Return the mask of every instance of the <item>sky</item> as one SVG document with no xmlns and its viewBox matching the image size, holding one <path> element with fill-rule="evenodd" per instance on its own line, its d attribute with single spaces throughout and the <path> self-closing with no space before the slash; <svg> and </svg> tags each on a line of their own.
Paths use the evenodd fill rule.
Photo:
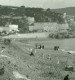
<svg viewBox="0 0 75 80">
<path fill-rule="evenodd" d="M 52 9 L 57 8 L 70 7 L 75 7 L 75 0 L 0 0 L 0 5 L 5 5 L 18 6 L 32 7 L 41 7 L 47 9 L 48 8 Z"/>
</svg>

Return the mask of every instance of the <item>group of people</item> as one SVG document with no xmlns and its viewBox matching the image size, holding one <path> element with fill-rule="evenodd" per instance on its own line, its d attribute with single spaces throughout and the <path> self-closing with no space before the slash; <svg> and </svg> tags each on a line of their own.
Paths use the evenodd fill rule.
<svg viewBox="0 0 75 80">
<path fill-rule="evenodd" d="M 44 45 L 37 45 L 36 43 L 35 48 L 35 49 L 29 48 L 30 54 L 30 56 L 34 56 L 34 53 L 36 53 L 36 49 L 40 49 L 44 49 Z M 59 48 L 59 46 L 54 46 L 54 50 L 57 51 Z"/>
<path fill-rule="evenodd" d="M 41 45 L 36 44 L 35 47 L 35 49 L 44 49 L 45 48 L 44 45 L 39 44 Z M 54 46 L 54 50 L 57 51 L 59 50 L 59 46 Z"/>
<path fill-rule="evenodd" d="M 34 53 L 36 53 L 36 49 L 28 48 L 29 53 L 30 51 L 30 56 L 34 56 Z"/>
<path fill-rule="evenodd" d="M 39 44 L 41 45 L 36 44 L 34 49 L 30 48 L 28 48 L 29 53 L 30 51 L 30 56 L 34 56 L 35 52 L 36 54 L 36 49 L 44 49 L 44 45 Z"/>
<path fill-rule="evenodd" d="M 36 53 L 36 49 L 44 49 L 44 45 L 37 45 L 37 43 L 35 49 L 29 48 L 30 54 L 30 56 L 34 56 L 34 53 Z M 69 78 L 69 74 L 65 75 L 67 76 L 64 76 L 63 80 L 71 80 Z M 59 46 L 54 46 L 54 50 L 57 51 L 59 48 Z M 51 60 L 51 55 L 49 55 L 49 59 Z"/>
<path fill-rule="evenodd" d="M 57 51 L 58 51 L 59 47 L 60 46 L 54 46 L 54 50 Z"/>
<path fill-rule="evenodd" d="M 36 49 L 44 49 L 44 45 L 37 45 L 36 43 Z"/>
</svg>

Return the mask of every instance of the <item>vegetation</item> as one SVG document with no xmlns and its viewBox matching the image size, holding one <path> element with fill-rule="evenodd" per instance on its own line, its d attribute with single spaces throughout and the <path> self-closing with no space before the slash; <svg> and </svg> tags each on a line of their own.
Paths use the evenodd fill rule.
<svg viewBox="0 0 75 80">
<path fill-rule="evenodd" d="M 51 9 L 49 9 L 49 8 L 45 10 L 41 8 L 26 8 L 26 16 L 34 17 L 36 22 L 56 22 L 63 23 L 64 21 L 63 17 L 62 19 L 62 14 L 56 13 L 51 11 Z"/>
<path fill-rule="evenodd" d="M 17 6 L 14 10 L 13 7 L 5 6 L 7 7 L 0 6 L 0 13 L 1 11 L 0 16 L 2 16 L 3 15 L 12 17 L 15 16 L 22 16 L 20 17 L 25 16 L 30 17 L 34 17 L 36 22 L 54 22 L 63 23 L 64 21 L 63 17 L 62 19 L 62 14 L 53 12 L 52 13 L 51 9 L 47 8 L 49 9 L 35 8 L 27 8 L 24 6 L 18 7 Z M 0 19 L 1 19 L 1 18 L 0 17 Z"/>
<path fill-rule="evenodd" d="M 67 7 L 65 8 L 53 9 L 52 10 L 53 12 L 62 13 L 60 14 L 67 13 L 67 15 L 75 16 L 75 7 Z"/>
<path fill-rule="evenodd" d="M 5 26 L 7 24 L 11 24 L 9 23 L 14 24 L 15 24 L 19 25 L 19 29 L 21 33 L 29 31 L 28 30 L 28 24 L 29 26 L 27 18 L 28 17 L 34 17 L 35 18 L 35 22 L 51 22 L 64 23 L 64 18 L 63 20 L 62 14 L 56 13 L 51 11 L 51 9 L 49 9 L 49 8 L 45 10 L 46 9 L 38 8 L 28 8 L 30 7 L 26 8 L 25 6 L 18 7 L 8 6 L 4 6 L 0 5 L 0 26 Z M 27 17 L 25 17 L 26 15 Z M 15 20 L 14 18 L 15 16 Z"/>
<path fill-rule="evenodd" d="M 0 26 L 4 26 L 8 23 L 9 25 L 10 23 L 19 25 L 19 29 L 21 33 L 27 32 L 29 29 L 28 28 L 29 24 L 27 18 L 28 17 L 34 17 L 35 18 L 35 22 L 56 22 L 60 24 L 65 23 L 64 19 L 63 18 L 63 13 L 58 12 L 61 11 L 59 10 L 60 11 L 50 9 L 51 8 L 46 9 L 40 8 L 33 8 L 22 6 L 18 7 L 10 6 L 4 6 L 0 5 Z M 69 22 L 69 26 L 71 27 L 71 30 L 75 30 L 74 29 L 74 24 L 72 23 L 70 24 Z M 60 32 L 58 35 L 58 33 L 54 36 L 56 37 L 60 36 L 60 34 L 61 36 L 66 35 L 64 33 L 61 35 L 62 34 Z M 66 10 L 61 10 L 63 11 L 64 11 Z M 69 32 L 73 33 L 71 31 Z M 66 33 L 67 37 L 68 37 L 68 36 Z M 14 18 L 15 16 L 15 20 Z"/>
<path fill-rule="evenodd" d="M 50 34 L 49 33 L 49 38 L 54 38 L 58 39 L 69 38 L 71 37 L 69 33 L 67 32 L 69 31 L 66 31 L 62 32 L 58 32 Z"/>
</svg>

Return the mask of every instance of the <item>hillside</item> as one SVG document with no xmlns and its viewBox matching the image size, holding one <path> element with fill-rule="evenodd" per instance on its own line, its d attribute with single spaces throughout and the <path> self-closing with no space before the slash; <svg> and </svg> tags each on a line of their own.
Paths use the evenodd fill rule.
<svg viewBox="0 0 75 80">
<path fill-rule="evenodd" d="M 37 8 L 33 7 L 34 8 L 22 6 L 18 7 L 12 6 L 8 6 L 0 5 L 0 17 L 4 16 L 15 17 L 13 16 L 18 17 L 20 16 L 21 17 L 25 16 L 30 17 L 34 17 L 35 18 L 35 22 L 54 22 L 63 23 L 64 21 L 62 17 L 62 14 L 58 13 L 56 13 L 50 10 L 49 8 L 45 10 L 46 9 L 41 8 Z M 4 19 L 3 17 L 3 19 L 1 17 L 0 20 L 1 18 L 0 23 L 1 21 L 0 25 L 1 23 L 3 26 L 4 22 L 5 21 L 5 22 L 9 20 L 5 20 Z M 3 22 L 2 24 L 2 19 L 3 21 Z M 7 18 L 6 17 L 6 19 L 7 19 Z M 15 22 L 15 21 L 14 20 L 14 22 Z"/>
<path fill-rule="evenodd" d="M 39 39 L 38 38 L 36 39 L 27 39 L 27 40 L 23 38 L 21 39 L 18 38 L 18 41 L 16 38 L 14 41 L 12 37 L 12 40 L 10 44 L 11 45 L 0 44 L 0 52 L 1 50 L 0 55 L 0 80 L 61 80 L 63 79 L 65 75 L 70 74 L 70 80 L 75 80 L 75 72 L 69 73 L 69 71 L 67 71 L 66 72 L 65 67 L 68 63 L 70 66 L 72 62 L 73 63 L 74 69 L 74 71 L 75 71 L 75 54 L 69 54 L 66 52 L 62 50 L 75 50 L 75 40 L 73 39 L 60 40 L 54 39 L 55 40 L 51 39 L 41 39 L 43 38 Z M 40 45 L 44 45 L 45 47 L 45 49 L 35 49 L 35 45 L 37 42 L 38 46 Z M 56 51 L 55 52 L 53 47 L 56 45 L 59 45 L 60 46 L 60 50 Z M 31 51 L 30 53 L 29 48 L 35 50 L 37 50 L 35 51 L 33 56 L 30 55 Z M 3 50 L 2 47 L 5 47 Z M 70 60 L 70 65 L 69 63 Z M 50 55 L 50 59 L 49 57 Z"/>
<path fill-rule="evenodd" d="M 56 9 L 52 9 L 52 11 L 59 13 L 65 13 L 66 11 L 67 15 L 75 16 L 75 7 L 68 7 L 66 8 L 62 8 Z"/>
</svg>

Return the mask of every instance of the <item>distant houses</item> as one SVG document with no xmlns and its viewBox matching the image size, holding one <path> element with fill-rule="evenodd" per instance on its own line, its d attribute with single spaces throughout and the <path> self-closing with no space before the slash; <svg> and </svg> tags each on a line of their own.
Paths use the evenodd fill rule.
<svg viewBox="0 0 75 80">
<path fill-rule="evenodd" d="M 30 17 L 22 16 L 24 17 L 20 16 L 11 17 L 9 16 L 1 16 L 0 18 L 7 19 L 11 19 L 12 18 L 14 20 L 21 20 L 23 17 L 26 18 L 27 22 L 28 20 L 29 27 L 29 31 L 32 32 L 49 32 L 54 33 L 59 32 L 63 33 L 61 32 L 67 32 L 69 30 L 69 26 L 68 23 L 59 24 L 55 22 L 35 22 L 35 18 L 34 17 Z M 17 24 L 13 24 L 9 23 L 8 25 L 4 27 L 0 27 L 0 31 L 3 30 L 8 32 L 15 31 L 17 31 L 15 32 L 19 31 L 19 25 Z"/>
<path fill-rule="evenodd" d="M 19 23 L 21 21 L 22 23 L 24 22 L 22 22 L 24 19 L 27 20 L 27 21 L 25 21 L 25 24 L 27 24 L 28 23 L 29 25 L 32 25 L 35 21 L 34 17 L 26 17 L 26 16 L 14 16 L 14 17 L 11 17 L 11 16 L 5 16 L 3 15 L 3 16 L 0 16 L 0 19 L 5 19 L 6 20 L 6 23 L 5 22 L 3 26 L 0 26 L 0 32 L 3 32 L 4 31 L 8 33 L 8 32 L 12 32 L 14 31 L 17 32 L 20 31 L 20 27 L 21 27 L 21 25 L 19 25 Z M 22 26 L 22 27 L 26 27 L 26 26 Z M 14 21 L 15 23 L 12 23 Z M 13 21 L 11 22 L 11 20 Z M 28 22 L 27 22 L 28 21 Z M 16 22 L 17 22 L 17 23 Z M 26 22 L 27 22 L 27 23 Z M 16 23 L 16 24 L 15 23 Z"/>
</svg>

